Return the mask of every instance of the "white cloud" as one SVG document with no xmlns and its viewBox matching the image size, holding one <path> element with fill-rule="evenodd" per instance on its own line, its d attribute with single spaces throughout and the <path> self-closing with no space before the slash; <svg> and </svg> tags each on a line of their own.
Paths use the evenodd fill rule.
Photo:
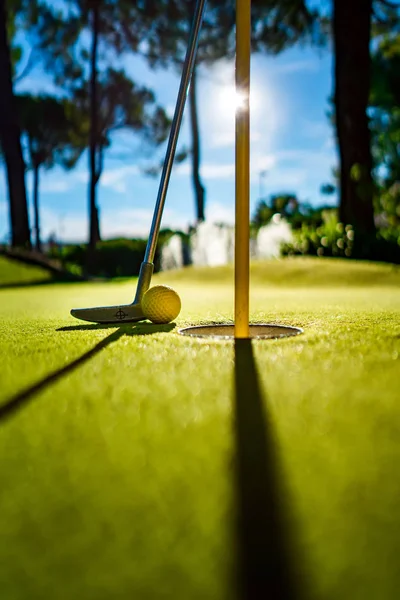
<svg viewBox="0 0 400 600">
<path fill-rule="evenodd" d="M 220 203 L 211 201 L 207 206 L 207 222 L 216 223 L 224 223 L 230 225 L 234 225 L 235 215 L 235 210 L 234 203 L 228 206 Z"/>
<path fill-rule="evenodd" d="M 235 175 L 235 165 L 234 161 L 229 163 L 203 163 L 200 168 L 202 178 L 206 180 L 217 179 L 233 179 Z M 272 155 L 267 154 L 265 155 L 257 155 L 251 158 L 251 175 L 254 176 L 258 175 L 261 170 L 271 169 L 276 163 L 276 158 Z M 176 168 L 176 174 L 182 176 L 187 176 L 191 174 L 191 166 L 189 163 L 185 163 Z"/>
<path fill-rule="evenodd" d="M 176 106 L 172 104 L 167 104 L 166 108 L 165 106 L 165 111 L 170 119 L 172 119 L 174 115 Z"/>
<path fill-rule="evenodd" d="M 191 223 L 190 217 L 182 215 L 182 213 L 175 210 L 170 209 L 166 208 L 164 212 L 162 223 L 162 228 L 178 229 L 183 231 L 187 231 L 189 226 Z"/>
<path fill-rule="evenodd" d="M 142 167 L 154 164 L 150 161 L 142 160 L 140 164 L 129 162 L 127 158 L 121 159 L 120 166 L 114 167 L 106 167 L 101 176 L 99 183 L 99 187 L 108 188 L 115 192 L 124 193 L 129 192 L 130 182 L 130 178 L 138 176 L 142 176 Z M 71 172 L 71 181 L 82 183 L 87 185 L 89 181 L 89 169 L 79 167 Z"/>
<path fill-rule="evenodd" d="M 279 167 L 268 172 L 265 185 L 268 188 L 274 188 L 279 187 L 283 190 L 298 187 L 306 183 L 308 178 L 308 172 L 303 168 L 283 168 Z"/>
<path fill-rule="evenodd" d="M 205 179 L 223 179 L 227 178 L 230 179 L 234 176 L 235 170 L 235 164 L 213 164 L 209 163 L 203 165 L 200 169 L 202 177 Z"/>
<path fill-rule="evenodd" d="M 140 174 L 140 168 L 136 165 L 127 165 L 111 170 L 106 170 L 102 175 L 100 182 L 101 187 L 107 187 L 117 192 L 124 193 L 127 191 L 127 179 L 132 175 L 136 175 Z"/>
<path fill-rule="evenodd" d="M 215 148 L 220 148 L 233 147 L 235 143 L 235 133 L 234 127 L 227 131 L 220 131 L 215 132 L 211 138 L 210 147 Z M 251 131 L 250 136 L 250 142 L 255 143 L 262 139 L 262 135 L 260 131 Z"/>
<path fill-rule="evenodd" d="M 102 235 L 104 239 L 116 237 L 142 237 L 147 236 L 149 231 L 153 212 L 151 209 L 135 208 L 123 208 L 119 210 L 111 210 L 109 209 L 101 211 L 101 227 Z"/>
<path fill-rule="evenodd" d="M 88 237 L 88 217 L 86 211 L 78 214 L 63 214 L 44 207 L 41 211 L 42 236 L 44 240 L 48 239 L 50 234 L 55 234 L 57 238 L 64 241 L 80 243 L 86 241 Z M 106 211 L 100 211 L 102 237 L 106 238 L 131 235 L 134 232 L 140 235 L 143 231 L 143 215 L 139 214 L 138 216 L 127 211 L 123 210 L 114 212 Z"/>
<path fill-rule="evenodd" d="M 138 165 L 132 164 L 125 165 L 112 169 L 108 168 L 102 173 L 99 184 L 102 187 L 109 188 L 115 192 L 124 193 L 128 192 L 128 179 L 133 175 L 140 175 L 140 170 Z M 89 174 L 88 170 L 79 170 L 74 173 L 74 176 L 77 181 L 87 184 L 89 180 Z"/>
<path fill-rule="evenodd" d="M 235 171 L 235 167 L 234 163 L 227 163 L 223 164 L 213 163 L 203 163 L 200 167 L 201 177 L 205 179 L 231 179 L 234 175 Z M 176 168 L 175 174 L 181 176 L 188 176 L 191 174 L 192 170 L 191 164 L 187 162 Z"/>
<path fill-rule="evenodd" d="M 233 180 L 235 174 L 235 165 L 234 161 L 229 163 L 203 163 L 200 168 L 201 176 L 204 180 L 227 179 Z M 276 163 L 276 158 L 272 155 L 257 155 L 251 159 L 251 175 L 258 175 L 260 170 L 271 169 Z M 186 176 L 191 175 L 191 166 L 189 163 L 185 163 L 176 168 L 175 175 Z"/>
<path fill-rule="evenodd" d="M 45 193 L 54 194 L 66 192 L 74 188 L 77 182 L 76 174 L 72 172 L 70 173 L 66 173 L 60 169 L 56 169 L 53 171 L 41 171 L 39 175 L 39 194 Z M 29 172 L 26 178 L 26 187 L 29 198 L 31 198 L 33 193 L 33 176 L 32 172 Z"/>
<path fill-rule="evenodd" d="M 87 215 L 85 212 L 81 214 L 64 214 L 60 211 L 58 212 L 43 206 L 40 211 L 42 240 L 47 240 L 49 236 L 55 234 L 58 239 L 74 242 L 80 242 L 87 239 L 88 231 L 88 220 Z"/>
<path fill-rule="evenodd" d="M 323 168 L 329 167 L 332 163 L 332 159 L 329 154 L 318 152 L 313 152 L 302 150 L 287 150 L 277 152 L 274 154 L 257 154 L 251 157 L 250 176 L 253 183 L 259 180 L 260 172 L 266 171 L 268 186 L 281 185 L 284 187 L 294 187 L 305 183 L 310 173 Z M 235 175 L 235 164 L 233 162 L 224 164 L 212 163 L 206 163 L 201 166 L 201 176 L 206 180 L 224 179 L 233 180 Z M 191 172 L 191 168 L 190 164 L 186 163 L 177 168 L 176 173 L 182 176 L 188 176 Z"/>
<path fill-rule="evenodd" d="M 87 184 L 89 180 L 89 174 L 87 169 L 84 170 L 76 169 L 73 174 L 75 179 L 79 182 L 82 183 Z"/>
<path fill-rule="evenodd" d="M 153 213 L 153 208 L 123 208 L 118 210 L 106 209 L 100 211 L 100 227 L 103 240 L 119 237 L 139 237 L 146 238 L 149 234 Z M 55 234 L 57 238 L 64 241 L 80 243 L 86 241 L 88 236 L 88 219 L 86 211 L 79 214 L 63 214 L 44 207 L 41 211 L 41 227 L 43 240 L 47 240 L 50 234 Z M 187 230 L 189 223 L 189 219 L 183 216 L 178 212 L 167 208 L 164 212 L 162 226 L 177 229 Z"/>
<path fill-rule="evenodd" d="M 331 153 L 324 148 L 320 151 L 299 149 L 281 150 L 269 155 L 261 156 L 257 156 L 252 159 L 252 168 L 251 172 L 253 181 L 260 176 L 260 171 L 265 171 L 266 177 L 264 186 L 267 188 L 280 187 L 283 189 L 295 188 L 306 185 L 311 180 L 322 173 L 329 170 L 335 164 L 335 160 Z"/>
<path fill-rule="evenodd" d="M 261 140 L 262 139 L 262 135 L 261 132 L 257 131 L 251 131 L 250 134 L 250 142 L 257 142 Z"/>
<path fill-rule="evenodd" d="M 210 145 L 213 148 L 218 148 L 233 147 L 235 142 L 235 132 L 233 128 L 229 130 L 225 131 L 218 131 L 213 134 L 211 138 Z"/>
<path fill-rule="evenodd" d="M 276 166 L 277 160 L 276 156 L 269 154 L 264 155 L 256 154 L 253 156 L 251 156 L 251 176 L 257 175 L 258 177 L 260 171 L 263 171 L 271 169 Z"/>
<path fill-rule="evenodd" d="M 15 87 L 18 93 L 28 92 L 34 94 L 42 94 L 59 95 L 60 93 L 59 89 L 51 80 L 47 80 L 42 74 L 32 74 L 25 77 L 18 81 Z"/>
</svg>

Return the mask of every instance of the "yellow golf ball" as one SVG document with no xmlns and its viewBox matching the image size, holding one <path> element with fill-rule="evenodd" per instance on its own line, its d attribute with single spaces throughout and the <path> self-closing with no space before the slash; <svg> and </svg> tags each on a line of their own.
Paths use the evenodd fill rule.
<svg viewBox="0 0 400 600">
<path fill-rule="evenodd" d="M 168 286 L 162 285 L 158 285 L 149 289 L 144 295 L 142 301 L 142 309 L 145 317 L 154 323 L 159 324 L 165 324 L 174 320 L 178 315 L 181 309 L 181 301 L 179 296 L 175 290 Z"/>
</svg>

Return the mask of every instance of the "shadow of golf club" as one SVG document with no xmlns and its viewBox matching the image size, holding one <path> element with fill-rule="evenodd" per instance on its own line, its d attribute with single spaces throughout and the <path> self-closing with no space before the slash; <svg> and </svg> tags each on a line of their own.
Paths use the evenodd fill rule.
<svg viewBox="0 0 400 600">
<path fill-rule="evenodd" d="M 236 459 L 235 472 L 237 500 L 237 528 L 238 550 L 237 563 L 239 579 L 239 600 L 256 600 L 263 598 L 293 600 L 301 597 L 299 581 L 294 580 L 294 563 L 282 506 L 285 498 L 281 485 L 279 467 L 274 446 L 274 437 L 267 417 L 253 354 L 251 340 L 236 340 L 234 348 L 235 356 L 235 405 L 234 424 L 236 444 Z"/>
<path fill-rule="evenodd" d="M 141 322 L 137 323 L 127 323 L 123 325 L 119 325 L 114 323 L 106 324 L 93 324 L 81 325 L 65 326 L 55 330 L 60 332 L 77 331 L 85 331 L 114 329 L 117 327 L 126 335 L 134 336 L 135 335 L 145 335 L 163 332 L 167 332 L 172 331 L 176 326 L 175 322 L 161 325 L 145 322 Z"/>
<path fill-rule="evenodd" d="M 38 382 L 18 393 L 12 397 L 0 406 L 0 422 L 4 421 L 10 418 L 20 410 L 37 394 L 66 375 L 72 372 L 77 368 L 85 363 L 110 344 L 116 341 L 124 335 L 132 336 L 135 335 L 146 335 L 161 332 L 171 331 L 175 326 L 175 324 L 162 325 L 142 324 L 140 327 L 136 326 L 132 327 L 127 324 L 119 328 L 99 342 L 92 348 L 70 363 L 51 373 Z M 68 331 L 102 329 L 115 329 L 115 325 L 84 325 L 80 326 L 63 327 L 56 331 Z"/>
</svg>

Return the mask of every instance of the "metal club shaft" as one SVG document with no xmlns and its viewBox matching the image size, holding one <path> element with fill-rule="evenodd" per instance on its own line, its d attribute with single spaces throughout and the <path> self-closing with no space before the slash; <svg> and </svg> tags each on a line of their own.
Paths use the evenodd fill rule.
<svg viewBox="0 0 400 600">
<path fill-rule="evenodd" d="M 198 42 L 206 1 L 207 0 L 197 0 L 193 20 L 188 46 L 183 68 L 175 111 L 171 127 L 167 149 L 162 171 L 154 213 L 144 259 L 144 263 L 153 263 L 155 254 L 162 216 L 176 149 L 181 124 L 187 95 L 194 66 L 197 53 Z"/>
</svg>

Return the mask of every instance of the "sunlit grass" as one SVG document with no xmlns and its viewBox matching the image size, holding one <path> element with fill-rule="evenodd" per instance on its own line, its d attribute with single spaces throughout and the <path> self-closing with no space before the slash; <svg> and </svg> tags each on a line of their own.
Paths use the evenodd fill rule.
<svg viewBox="0 0 400 600">
<path fill-rule="evenodd" d="M 51 276 L 49 272 L 39 267 L 24 264 L 15 260 L 10 260 L 0 255 L 0 288 L 4 286 L 31 284 L 46 282 L 50 280 Z"/>
<path fill-rule="evenodd" d="M 20 403 L 13 413 L 2 410 L 0 424 L 0 516 L 0 577 L 2 598 L 16 600 L 31 598 L 83 599 L 136 598 L 222 599 L 235 597 L 233 572 L 237 567 L 234 518 L 235 494 L 233 459 L 238 449 L 234 431 L 234 350 L 230 342 L 189 339 L 177 335 L 178 326 L 231 319 L 233 315 L 232 270 L 225 268 L 160 274 L 154 280 L 175 286 L 182 298 L 183 308 L 175 329 L 168 332 L 149 327 L 93 328 L 69 317 L 69 308 L 131 301 L 135 282 L 55 285 L 0 291 L 0 396 L 3 407 L 33 385 L 60 371 L 60 376 Z M 279 474 L 282 485 L 281 507 L 291 524 L 298 561 L 316 599 L 395 599 L 400 582 L 398 572 L 400 483 L 397 475 L 399 460 L 400 275 L 393 266 L 308 260 L 261 263 L 253 266 L 252 320 L 302 326 L 305 334 L 292 339 L 253 343 L 268 426 L 279 461 Z"/>
</svg>

